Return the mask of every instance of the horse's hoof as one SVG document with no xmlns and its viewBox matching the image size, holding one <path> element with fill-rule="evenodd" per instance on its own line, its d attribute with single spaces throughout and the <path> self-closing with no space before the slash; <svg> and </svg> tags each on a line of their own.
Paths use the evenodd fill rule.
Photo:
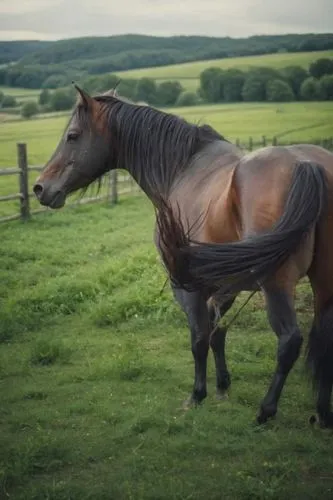
<svg viewBox="0 0 333 500">
<path fill-rule="evenodd" d="M 268 417 L 267 416 L 260 413 L 259 413 L 256 418 L 256 422 L 258 425 L 262 425 L 266 423 L 268 419 Z"/>
<path fill-rule="evenodd" d="M 317 421 L 317 417 L 314 415 L 312 415 L 309 419 L 309 423 L 312 427 Z"/>
<path fill-rule="evenodd" d="M 275 406 L 270 406 L 266 407 L 261 407 L 256 419 L 258 424 L 260 425 L 264 424 L 270 419 L 274 417 L 275 417 L 276 413 L 277 410 Z"/>
<path fill-rule="evenodd" d="M 225 390 L 217 389 L 216 394 L 216 399 L 220 401 L 228 400 L 229 399 L 229 395 L 227 391 L 228 390 Z"/>
<path fill-rule="evenodd" d="M 319 424 L 321 428 L 324 428 L 333 429 L 333 412 L 329 412 L 328 414 L 323 417 L 321 416 L 319 416 Z"/>
<path fill-rule="evenodd" d="M 187 410 L 186 411 L 196 407 L 199 403 L 191 396 L 184 401 L 182 407 L 183 410 Z"/>
</svg>

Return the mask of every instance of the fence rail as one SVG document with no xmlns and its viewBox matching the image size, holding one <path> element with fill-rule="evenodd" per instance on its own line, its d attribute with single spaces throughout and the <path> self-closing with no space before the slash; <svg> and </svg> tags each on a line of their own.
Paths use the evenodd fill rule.
<svg viewBox="0 0 333 500">
<path fill-rule="evenodd" d="M 25 143 L 17 143 L 17 160 L 18 166 L 0 169 L 0 177 L 7 176 L 18 175 L 18 184 L 19 192 L 0 196 L 0 202 L 19 201 L 19 213 L 9 215 L 0 217 L 0 222 L 11 221 L 17 219 L 28 220 L 32 215 L 47 211 L 47 208 L 42 208 L 31 210 L 30 205 L 30 200 L 34 195 L 29 189 L 29 173 L 41 171 L 44 168 L 40 166 L 29 166 L 28 162 L 27 147 Z M 114 170 L 104 176 L 101 183 L 101 189 L 105 193 L 100 195 L 91 197 L 84 197 L 68 205 L 73 206 L 101 201 L 107 201 L 112 205 L 117 203 L 120 195 L 126 194 L 139 193 L 140 189 L 132 178 L 128 174 L 124 174 Z M 246 142 L 238 140 L 237 138 L 235 142 L 237 146 L 249 151 L 266 146 L 270 144 L 275 146 L 279 144 L 286 145 L 287 143 L 282 140 L 282 137 L 273 137 L 270 141 L 263 135 L 260 141 L 256 141 L 250 136 Z M 311 144 L 316 144 L 333 151 L 333 137 L 316 141 L 312 141 Z"/>
<path fill-rule="evenodd" d="M 31 209 L 29 200 L 35 196 L 30 190 L 29 179 L 29 173 L 42 171 L 42 166 L 28 166 L 27 144 L 23 143 L 17 143 L 17 157 L 18 167 L 12 167 L 0 169 L 0 177 L 7 176 L 18 176 L 18 192 L 0 196 L 0 202 L 19 201 L 19 213 L 7 215 L 0 217 L 0 222 L 5 222 L 20 219 L 24 221 L 29 219 L 33 215 L 47 211 L 48 208 Z M 101 194 L 94 196 L 85 196 L 67 205 L 71 206 L 82 205 L 95 202 L 107 201 L 112 205 L 118 203 L 119 195 L 139 193 L 140 189 L 129 175 L 112 171 L 102 178 L 100 189 Z"/>
</svg>

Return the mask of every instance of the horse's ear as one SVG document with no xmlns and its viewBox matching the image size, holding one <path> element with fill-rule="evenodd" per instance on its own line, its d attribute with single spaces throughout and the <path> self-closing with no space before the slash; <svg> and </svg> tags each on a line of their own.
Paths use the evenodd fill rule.
<svg viewBox="0 0 333 500">
<path fill-rule="evenodd" d="M 75 88 L 78 92 L 80 97 L 81 104 L 88 110 L 91 106 L 93 101 L 93 99 L 87 92 L 82 89 L 76 84 L 73 81 L 73 84 Z"/>
<path fill-rule="evenodd" d="M 107 91 L 102 94 L 104 96 L 109 96 L 117 98 L 119 97 L 117 91 L 116 93 L 116 89 L 113 88 Z"/>
</svg>

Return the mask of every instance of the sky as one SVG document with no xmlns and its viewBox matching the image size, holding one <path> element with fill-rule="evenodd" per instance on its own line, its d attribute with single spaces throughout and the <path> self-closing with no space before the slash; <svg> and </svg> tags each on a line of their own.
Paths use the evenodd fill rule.
<svg viewBox="0 0 333 500">
<path fill-rule="evenodd" d="M 333 32 L 333 0 L 327 0 L 198 0 L 0 0 L 0 40 L 28 39 L 49 40 L 87 36 L 107 36 L 119 34 L 134 33 L 165 36 L 176 35 L 195 35 L 245 37 L 256 34 L 269 34 L 319 32 Z"/>
</svg>

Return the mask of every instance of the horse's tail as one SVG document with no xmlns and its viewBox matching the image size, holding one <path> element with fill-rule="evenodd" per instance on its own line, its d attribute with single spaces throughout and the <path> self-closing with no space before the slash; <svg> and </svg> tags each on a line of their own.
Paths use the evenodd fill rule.
<svg viewBox="0 0 333 500">
<path fill-rule="evenodd" d="M 224 244 L 202 243 L 192 240 L 185 230 L 179 212 L 178 215 L 168 202 L 164 202 L 157 215 L 157 224 L 160 236 L 160 246 L 163 259 L 172 280 L 175 285 L 189 291 L 218 289 L 226 293 L 238 292 L 247 288 L 257 286 L 277 270 L 300 245 L 304 236 L 316 223 L 322 213 L 326 198 L 326 178 L 323 170 L 319 165 L 308 162 L 299 162 L 295 167 L 292 177 L 291 184 L 285 205 L 284 212 L 271 231 L 249 237 L 240 241 Z"/>
</svg>

